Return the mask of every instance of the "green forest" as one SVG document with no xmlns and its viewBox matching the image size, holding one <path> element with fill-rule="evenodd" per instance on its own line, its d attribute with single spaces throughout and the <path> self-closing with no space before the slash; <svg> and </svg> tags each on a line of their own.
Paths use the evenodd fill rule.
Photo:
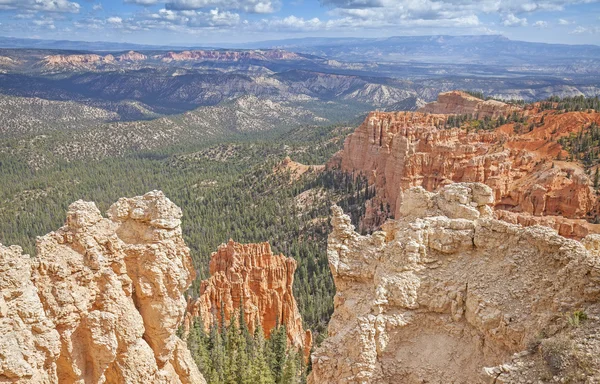
<svg viewBox="0 0 600 384">
<path fill-rule="evenodd" d="M 287 156 L 304 164 L 323 164 L 342 147 L 344 139 L 354 128 L 342 126 L 317 127 L 305 126 L 290 132 L 278 132 L 255 139 L 242 137 L 218 144 L 171 148 L 91 161 L 62 162 L 40 170 L 31 169 L 26 161 L 0 153 L 0 176 L 3 182 L 0 188 L 0 243 L 21 245 L 28 254 L 35 255 L 35 238 L 63 226 L 68 205 L 79 199 L 95 202 L 103 213 L 120 197 L 140 195 L 155 189 L 161 190 L 183 210 L 182 226 L 185 242 L 189 246 L 199 276 L 188 292 L 189 296 L 198 296 L 200 280 L 208 277 L 208 265 L 211 253 L 230 238 L 242 243 L 269 241 L 273 250 L 295 258 L 298 263 L 293 289 L 306 328 L 312 330 L 317 344 L 325 337 L 326 327 L 332 312 L 335 289 L 326 257 L 326 241 L 329 228 L 329 208 L 334 203 L 339 204 L 357 220 L 364 211 L 364 201 L 373 195 L 365 180 L 333 170 L 318 173 L 308 172 L 295 182 L 287 172 L 274 173 L 274 167 Z M 252 355 L 252 348 L 270 348 L 251 334 L 253 347 L 249 347 L 250 339 L 246 338 L 247 353 Z M 218 341 L 205 334 L 202 338 L 212 346 L 232 343 L 224 334 Z M 299 206 L 295 197 L 302 193 L 314 196 L 306 206 Z M 273 370 L 272 379 L 277 383 L 282 382 L 277 373 Z M 291 360 L 295 352 L 289 350 L 284 355 Z M 294 363 L 297 369 L 304 370 L 305 366 Z M 213 377 L 211 371 L 206 371 L 208 377 Z"/>
<path fill-rule="evenodd" d="M 288 344 L 285 326 L 279 326 L 273 329 L 268 340 L 259 323 L 252 335 L 244 318 L 243 306 L 240 306 L 240 318 L 235 318 L 228 324 L 213 324 L 209 332 L 205 332 L 201 318 L 196 318 L 187 336 L 187 345 L 195 361 L 206 380 L 212 384 L 300 384 L 306 382 L 307 367 L 301 350 L 296 350 Z"/>
</svg>

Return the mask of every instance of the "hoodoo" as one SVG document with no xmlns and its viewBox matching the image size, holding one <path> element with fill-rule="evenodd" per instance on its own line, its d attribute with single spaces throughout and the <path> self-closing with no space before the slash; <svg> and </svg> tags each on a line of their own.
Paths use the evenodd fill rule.
<svg viewBox="0 0 600 384">
<path fill-rule="evenodd" d="M 497 217 L 509 222 L 530 225 L 540 224 L 552 227 L 564 236 L 581 239 L 589 233 L 599 233 L 599 226 L 589 222 L 599 216 L 600 201 L 594 188 L 591 175 L 581 163 L 562 161 L 567 155 L 558 140 L 580 131 L 582 127 L 600 123 L 600 114 L 596 112 L 571 112 L 556 114 L 551 111 L 540 111 L 534 107 L 521 112 L 526 123 L 509 122 L 494 129 L 481 129 L 477 125 L 457 128 L 446 126 L 450 115 L 415 112 L 372 112 L 345 142 L 344 147 L 329 163 L 330 167 L 339 167 L 344 171 L 366 176 L 377 192 L 375 198 L 368 203 L 362 228 L 378 229 L 386 217 L 396 216 L 403 199 L 403 192 L 414 186 L 420 186 L 433 192 L 452 182 L 481 182 L 492 188 Z M 460 104 L 451 111 L 465 111 L 466 106 Z M 522 133 L 517 127 L 527 127 Z"/>
<path fill-rule="evenodd" d="M 310 330 L 304 330 L 292 288 L 297 262 L 292 258 L 273 254 L 269 243 L 249 244 L 240 244 L 231 240 L 226 244 L 222 244 L 212 255 L 210 263 L 210 278 L 202 281 L 199 298 L 190 305 L 189 311 L 192 316 L 201 316 L 207 330 L 213 322 L 221 323 L 221 312 L 225 317 L 225 323 L 229 322 L 233 316 L 239 316 L 240 308 L 243 306 L 246 321 L 252 334 L 256 325 L 260 323 L 267 337 L 278 324 L 286 326 L 289 344 L 303 350 L 307 358 L 311 350 L 312 336 Z"/>
<path fill-rule="evenodd" d="M 139 197 L 121 199 L 108 210 L 108 218 L 103 218 L 94 203 L 78 201 L 70 205 L 65 226 L 39 239 L 35 259 L 22 255 L 19 247 L 0 247 L 0 286 L 3 294 L 0 303 L 0 342 L 2 346 L 0 365 L 0 381 L 15 383 L 146 383 L 193 384 L 205 383 L 184 342 L 176 336 L 176 330 L 183 321 L 186 305 L 183 293 L 190 285 L 195 276 L 188 248 L 183 241 L 180 224 L 181 210 L 158 190 Z"/>
</svg>

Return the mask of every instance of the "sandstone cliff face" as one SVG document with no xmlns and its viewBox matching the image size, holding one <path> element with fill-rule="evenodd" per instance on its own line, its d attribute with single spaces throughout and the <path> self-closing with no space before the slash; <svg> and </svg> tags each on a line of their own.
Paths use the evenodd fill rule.
<svg viewBox="0 0 600 384">
<path fill-rule="evenodd" d="M 443 129 L 435 128 L 445 121 L 446 115 L 400 112 L 390 113 L 372 112 L 361 126 L 346 139 L 343 150 L 329 163 L 340 166 L 343 171 L 365 174 L 376 189 L 376 198 L 368 204 L 364 227 L 377 228 L 387 214 L 381 211 L 381 205 L 389 205 L 389 215 L 396 215 L 402 200 L 402 191 L 414 186 L 421 186 L 431 191 L 453 182 L 483 182 L 494 190 L 496 210 L 510 211 L 518 215 L 500 214 L 501 218 L 510 218 L 511 222 L 545 224 L 549 223 L 563 235 L 580 238 L 591 232 L 597 232 L 599 227 L 579 219 L 591 218 L 597 215 L 599 202 L 589 177 L 577 163 L 554 160 L 561 150 L 556 138 L 575 132 L 592 121 L 600 121 L 600 114 L 565 113 L 561 115 L 541 114 L 530 117 L 531 122 L 539 125 L 543 116 L 546 122 L 526 134 L 514 135 L 512 123 L 491 131 L 467 132 L 464 128 Z M 541 220 L 541 216 L 555 216 L 554 220 Z"/>
<path fill-rule="evenodd" d="M 497 117 L 501 115 L 506 115 L 514 111 L 518 110 L 518 108 L 496 100 L 487 100 L 485 101 L 460 91 L 452 91 L 439 94 L 437 102 L 429 103 L 419 109 L 419 112 L 438 114 L 471 114 L 480 118 L 486 117 Z"/>
<path fill-rule="evenodd" d="M 20 261 L 19 279 L 28 295 L 29 309 L 18 316 L 29 325 L 35 336 L 28 341 L 36 348 L 22 344 L 5 359 L 10 362 L 35 353 L 35 358 L 26 358 L 32 368 L 19 371 L 13 368 L 0 373 L 0 379 L 9 379 L 13 382 L 34 383 L 204 383 L 184 342 L 174 334 L 183 320 L 186 304 L 183 295 L 195 276 L 188 250 L 182 238 L 180 224 L 181 211 L 158 190 L 139 197 L 119 200 L 108 211 L 109 218 L 103 218 L 93 203 L 79 201 L 70 205 L 65 226 L 39 239 L 36 259 L 32 261 L 14 250 L 3 248 L 1 284 L 11 283 L 11 272 L 5 268 Z M 20 326 L 18 320 L 13 327 L 17 338 L 27 338 L 28 327 Z M 38 375 L 42 366 L 46 376 Z"/>
<path fill-rule="evenodd" d="M 278 322 L 286 327 L 289 343 L 297 348 L 303 348 L 306 357 L 311 352 L 312 336 L 310 330 L 304 331 L 300 314 L 293 293 L 292 287 L 297 263 L 293 258 L 273 254 L 269 243 L 249 244 L 240 244 L 231 240 L 226 244 L 222 244 L 212 256 L 210 263 L 210 278 L 201 282 L 200 298 L 189 306 L 192 317 L 201 315 L 207 331 L 213 322 L 221 323 L 221 311 L 223 311 L 227 324 L 233 316 L 239 316 L 239 310 L 243 302 L 246 321 L 251 333 L 255 331 L 256 325 L 260 323 L 267 337 Z"/>
<path fill-rule="evenodd" d="M 336 285 L 335 310 L 329 325 L 328 337 L 312 356 L 313 371 L 308 380 L 312 383 L 431 383 L 514 383 L 559 381 L 564 382 L 597 382 L 600 378 L 600 361 L 597 357 L 600 341 L 596 336 L 600 325 L 600 288 L 599 235 L 589 235 L 582 243 L 561 237 L 549 228 L 538 226 L 524 228 L 492 218 L 493 190 L 480 183 L 458 183 L 443 187 L 436 195 L 418 187 L 408 190 L 399 211 L 399 220 L 385 223 L 383 230 L 368 236 L 360 236 L 339 208 L 333 207 L 332 232 L 328 241 L 328 258 Z M 575 326 L 571 321 L 578 310 L 588 318 Z"/>
</svg>

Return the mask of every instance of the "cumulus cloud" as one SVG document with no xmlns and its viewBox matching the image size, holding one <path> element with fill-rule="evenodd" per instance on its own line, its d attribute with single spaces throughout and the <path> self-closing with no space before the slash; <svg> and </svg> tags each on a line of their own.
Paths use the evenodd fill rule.
<svg viewBox="0 0 600 384">
<path fill-rule="evenodd" d="M 563 19 L 559 19 L 558 21 L 559 25 L 570 25 L 571 23 L 570 21 Z"/>
<path fill-rule="evenodd" d="M 94 4 L 92 7 L 93 11 L 99 11 L 103 10 L 103 8 L 102 4 L 98 3 L 99 4 Z"/>
<path fill-rule="evenodd" d="M 232 12 L 215 9 L 209 10 L 205 12 L 190 10 L 180 10 L 160 9 L 158 12 L 147 14 L 143 16 L 122 21 L 118 27 L 125 31 L 154 30 L 166 30 L 184 33 L 193 33 L 203 30 L 213 30 L 218 29 L 227 30 L 241 23 L 241 18 L 239 14 Z"/>
<path fill-rule="evenodd" d="M 548 23 L 545 21 L 536 21 L 533 25 L 534 27 L 539 28 L 546 28 L 548 27 Z"/>
<path fill-rule="evenodd" d="M 18 9 L 51 12 L 79 13 L 81 7 L 78 3 L 66 0 L 0 0 L 0 10 L 11 10 Z"/>
<path fill-rule="evenodd" d="M 525 18 L 519 18 L 512 14 L 507 14 L 502 22 L 502 25 L 509 27 L 527 26 L 527 19 Z"/>
<path fill-rule="evenodd" d="M 224 9 L 237 10 L 249 13 L 254 13 L 263 14 L 276 12 L 280 7 L 281 5 L 279 0 L 171 0 L 166 5 L 166 9 L 175 10 L 195 10 L 212 7 Z"/>
<path fill-rule="evenodd" d="M 383 7 L 388 8 L 399 8 L 408 9 L 418 7 L 425 7 L 433 10 L 442 9 L 469 10 L 473 12 L 481 12 L 488 13 L 497 12 L 518 14 L 525 12 L 562 10 L 567 5 L 582 3 L 590 3 L 596 0 L 535 0 L 531 1 L 513 0 L 505 0 L 501 1 L 493 0 L 481 0 L 477 1 L 457 0 L 423 0 L 419 1 L 409 0 L 319 0 L 322 5 L 334 8 L 358 9 Z"/>
<path fill-rule="evenodd" d="M 112 24 L 122 24 L 122 18 L 118 17 L 114 16 L 116 17 L 110 17 L 106 19 L 107 23 Z"/>
</svg>

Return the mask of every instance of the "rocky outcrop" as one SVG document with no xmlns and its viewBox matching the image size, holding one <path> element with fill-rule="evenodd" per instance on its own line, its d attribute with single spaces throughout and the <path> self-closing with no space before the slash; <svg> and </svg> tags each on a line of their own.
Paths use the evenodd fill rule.
<svg viewBox="0 0 600 384">
<path fill-rule="evenodd" d="M 129 62 L 143 61 L 147 59 L 147 56 L 138 52 L 132 51 L 128 52 L 120 55 L 118 58 L 119 61 L 131 61 Z"/>
<path fill-rule="evenodd" d="M 46 69 L 75 70 L 87 70 L 96 68 L 99 65 L 114 64 L 115 60 L 114 56 L 110 54 L 103 56 L 96 54 L 75 54 L 71 55 L 51 55 L 47 56 L 41 61 L 41 65 Z"/>
<path fill-rule="evenodd" d="M 13 275 L 19 273 L 18 279 L 24 288 L 16 289 L 30 293 L 12 302 L 27 299 L 28 309 L 18 315 L 26 327 L 13 322 L 13 337 L 26 339 L 34 348 L 25 343 L 12 350 L 8 360 L 19 362 L 19 356 L 34 356 L 25 358 L 31 367 L 20 371 L 12 368 L 9 374 L 0 372 L 0 379 L 31 383 L 205 383 L 184 342 L 174 334 L 183 320 L 186 307 L 183 293 L 190 285 L 195 276 L 188 249 L 183 241 L 180 224 L 181 210 L 157 190 L 140 197 L 121 199 L 108 210 L 108 218 L 104 218 L 93 203 L 78 201 L 70 205 L 65 226 L 38 239 L 37 258 L 33 261 L 14 249 L 1 248 L 2 268 L 0 284 L 13 281 Z M 21 263 L 20 269 L 7 269 L 17 262 Z M 39 367 L 44 367 L 45 376 L 38 376 Z M 28 337 L 28 327 L 32 328 L 34 337 Z M 3 327 L 2 339 L 8 337 Z M 16 318 L 11 311 L 8 318 Z"/>
<path fill-rule="evenodd" d="M 207 331 L 214 322 L 221 324 L 221 312 L 224 316 L 226 325 L 234 316 L 239 319 L 240 309 L 243 305 L 245 319 L 252 334 L 257 324 L 261 325 L 267 337 L 278 324 L 285 325 L 290 345 L 303 349 L 306 357 L 310 353 L 312 342 L 312 332 L 303 329 L 302 320 L 293 293 L 293 281 L 297 263 L 293 258 L 273 254 L 269 243 L 249 244 L 241 244 L 230 240 L 227 244 L 223 244 L 212 255 L 210 263 L 210 278 L 201 282 L 200 297 L 188 307 L 191 316 L 201 316 Z"/>
<path fill-rule="evenodd" d="M 478 118 L 490 117 L 495 118 L 501 115 L 506 115 L 518 110 L 518 108 L 497 100 L 483 100 L 461 91 L 449 91 L 451 92 L 440 93 L 438 97 L 437 101 L 424 105 L 419 111 L 424 113 L 443 114 L 470 114 Z"/>
<path fill-rule="evenodd" d="M 28 383 L 57 383 L 57 361 L 60 351 L 59 335 L 53 324 L 46 315 L 36 289 L 31 280 L 31 271 L 32 259 L 27 255 L 23 255 L 21 248 L 16 246 L 5 247 L 0 244 L 0 382 L 7 383 L 17 382 Z"/>
<path fill-rule="evenodd" d="M 319 173 L 325 169 L 325 165 L 307 165 L 293 161 L 288 155 L 283 160 L 276 165 L 273 170 L 275 174 L 284 175 L 289 175 L 290 184 L 291 183 L 299 179 L 308 172 L 310 174 Z"/>
<path fill-rule="evenodd" d="M 491 131 L 458 128 L 444 129 L 445 115 L 404 112 L 371 112 L 361 126 L 346 139 L 343 150 L 331 160 L 329 166 L 339 166 L 343 171 L 366 175 L 376 190 L 376 198 L 368 204 L 363 226 L 367 228 L 378 228 L 386 216 L 395 216 L 402 201 L 403 191 L 414 186 L 421 186 L 432 192 L 452 182 L 483 182 L 494 190 L 496 210 L 510 211 L 523 216 L 558 216 L 568 219 L 593 219 L 598 213 L 599 202 L 589 176 L 581 165 L 573 162 L 556 161 L 562 147 L 556 142 L 560 136 L 568 135 L 593 121 L 600 122 L 600 113 L 571 113 L 558 115 L 543 113 L 529 115 L 527 124 L 532 124 L 534 129 L 524 134 L 515 134 L 512 123 Z M 554 226 L 562 235 L 579 238 L 588 233 L 598 232 L 599 227 L 581 220 L 576 228 L 572 224 Z M 548 220 L 514 220 L 524 224 L 531 222 L 544 223 Z M 508 214 L 499 216 L 505 218 Z"/>
<path fill-rule="evenodd" d="M 564 238 L 549 228 L 538 226 L 525 228 L 494 219 L 492 215 L 493 190 L 481 183 L 457 183 L 442 187 L 438 193 L 431 193 L 418 186 L 407 191 L 400 207 L 398 221 L 388 221 L 380 231 L 364 237 L 356 233 L 348 217 L 337 207 L 333 207 L 332 230 L 328 242 L 328 259 L 336 286 L 335 307 L 328 331 L 328 337 L 312 356 L 312 370 L 309 383 L 423 383 L 492 383 L 561 382 L 597 382 L 600 378 L 600 361 L 597 357 L 600 339 L 596 336 L 600 327 L 600 288 L 599 235 L 590 235 L 581 242 Z"/>
<path fill-rule="evenodd" d="M 245 51 L 235 50 L 196 50 L 192 51 L 168 52 L 163 55 L 158 55 L 154 57 L 164 62 L 183 61 L 207 61 L 230 62 L 248 61 L 255 60 L 261 61 L 268 60 L 302 60 L 303 57 L 295 53 L 282 50 L 249 50 Z"/>
</svg>

